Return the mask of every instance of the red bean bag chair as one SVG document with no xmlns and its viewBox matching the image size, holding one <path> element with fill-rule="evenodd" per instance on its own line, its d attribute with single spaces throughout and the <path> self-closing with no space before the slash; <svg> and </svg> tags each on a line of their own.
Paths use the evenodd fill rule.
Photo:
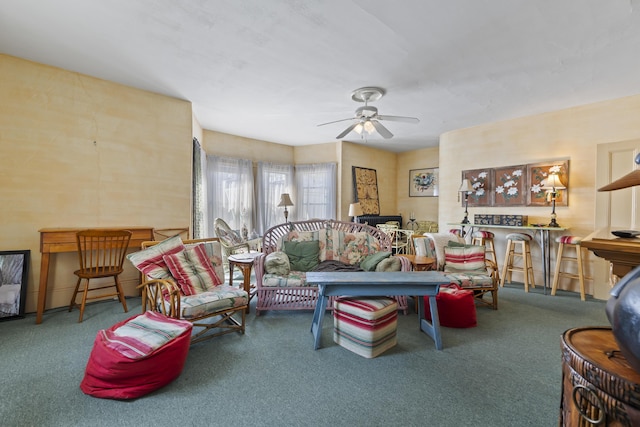
<svg viewBox="0 0 640 427">
<path fill-rule="evenodd" d="M 476 310 L 473 291 L 461 288 L 458 284 L 440 285 L 440 291 L 436 297 L 439 321 L 441 326 L 456 328 L 467 328 L 477 326 Z M 429 298 L 425 296 L 424 300 L 425 316 L 427 320 L 431 321 Z"/>
<path fill-rule="evenodd" d="M 143 314 L 132 317 L 97 333 L 80 388 L 84 393 L 95 397 L 117 399 L 132 399 L 145 395 L 166 385 L 179 376 L 182 371 L 189 349 L 192 325 L 189 321 L 172 319 L 158 313 L 148 311 Z"/>
</svg>

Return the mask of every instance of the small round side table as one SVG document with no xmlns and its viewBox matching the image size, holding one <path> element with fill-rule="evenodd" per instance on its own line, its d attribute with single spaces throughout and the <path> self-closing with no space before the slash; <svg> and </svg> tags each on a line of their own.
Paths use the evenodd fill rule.
<svg viewBox="0 0 640 427">
<path fill-rule="evenodd" d="M 240 269 L 243 275 L 243 288 L 248 293 L 249 303 L 255 294 L 255 287 L 252 288 L 250 281 L 253 265 L 256 258 L 262 254 L 261 252 L 251 252 L 247 253 L 243 253 L 230 255 L 228 256 L 229 272 L 229 285 L 233 287 L 233 271 L 236 266 Z M 251 312 L 248 304 L 247 313 Z"/>
</svg>

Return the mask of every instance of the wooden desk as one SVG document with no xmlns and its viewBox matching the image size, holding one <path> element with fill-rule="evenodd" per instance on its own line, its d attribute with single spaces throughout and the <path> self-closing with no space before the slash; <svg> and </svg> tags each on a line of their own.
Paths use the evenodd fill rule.
<svg viewBox="0 0 640 427">
<path fill-rule="evenodd" d="M 436 299 L 440 285 L 451 283 L 442 273 L 435 272 L 308 272 L 306 276 L 307 282 L 318 286 L 318 300 L 316 304 L 311 327 L 311 331 L 314 337 L 314 349 L 320 348 L 324 313 L 326 309 L 329 296 L 370 296 L 409 295 L 428 296 L 430 304 L 431 322 L 426 321 L 423 311 L 423 304 L 419 304 L 419 315 L 420 329 L 433 339 L 437 350 L 442 350 L 442 345 Z"/>
<path fill-rule="evenodd" d="M 612 263 L 612 273 L 621 278 L 637 266 L 640 265 L 640 238 L 621 238 L 613 236 L 610 228 L 605 228 L 596 231 L 582 240 L 581 245 L 591 251 L 597 256 L 605 259 Z"/>
<path fill-rule="evenodd" d="M 77 246 L 76 233 L 81 230 L 87 229 L 92 227 L 85 227 L 86 228 L 46 228 L 39 230 L 40 236 L 41 267 L 37 309 L 36 324 L 40 324 L 45 309 L 50 257 L 51 253 L 77 252 Z M 141 248 L 142 241 L 149 241 L 154 239 L 153 227 L 93 227 L 101 229 L 125 229 L 132 232 L 129 248 Z"/>
</svg>

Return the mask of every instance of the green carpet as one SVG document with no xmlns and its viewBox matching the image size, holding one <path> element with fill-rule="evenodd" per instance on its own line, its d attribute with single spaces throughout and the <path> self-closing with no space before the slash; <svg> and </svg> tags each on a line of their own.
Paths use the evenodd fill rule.
<svg viewBox="0 0 640 427">
<path fill-rule="evenodd" d="M 41 325 L 35 325 L 35 316 L 0 323 L 0 425 L 5 426 L 216 426 L 220 425 L 287 426 L 539 426 L 557 426 L 561 391 L 560 334 L 572 327 L 607 325 L 603 301 L 580 301 L 578 294 L 543 295 L 539 287 L 527 294 L 516 284 L 500 289 L 499 311 L 477 307 L 478 327 L 466 329 L 442 328 L 444 350 L 437 351 L 432 340 L 418 329 L 417 315 L 398 315 L 398 345 L 375 359 L 365 359 L 338 346 L 332 340 L 332 316 L 325 316 L 322 348 L 314 352 L 310 328 L 312 312 L 268 312 L 257 318 L 252 308 L 245 335 L 230 334 L 191 346 L 183 374 L 167 387 L 131 402 L 99 399 L 84 395 L 79 387 L 96 332 L 141 311 L 139 298 L 128 299 L 129 313 L 125 315 L 119 302 L 111 301 L 88 305 L 83 323 L 77 324 L 77 310 L 69 314 L 66 309 L 48 310 Z"/>
</svg>

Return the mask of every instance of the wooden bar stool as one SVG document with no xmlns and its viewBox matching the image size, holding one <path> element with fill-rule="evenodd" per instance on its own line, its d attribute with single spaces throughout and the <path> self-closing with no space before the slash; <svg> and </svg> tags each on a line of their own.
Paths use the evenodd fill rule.
<svg viewBox="0 0 640 427">
<path fill-rule="evenodd" d="M 507 277 L 510 284 L 513 271 L 522 272 L 524 276 L 524 282 L 525 292 L 529 292 L 529 283 L 535 288 L 534 274 L 531 257 L 530 247 L 531 235 L 524 233 L 511 233 L 506 236 L 507 242 L 507 246 L 500 284 L 502 288 Z M 523 261 L 523 267 L 515 267 L 514 262 L 516 257 L 521 257 Z M 515 251 L 519 245 L 520 251 Z"/>
<path fill-rule="evenodd" d="M 494 233 L 487 231 L 477 231 L 472 234 L 472 245 L 485 246 L 485 258 L 490 254 L 497 268 L 498 264 L 497 257 L 494 244 Z M 498 272 L 498 276 L 497 280 L 500 281 L 500 277 Z"/>
<path fill-rule="evenodd" d="M 584 275 L 584 266 L 582 256 L 583 253 L 581 243 L 582 238 L 568 235 L 569 236 L 559 236 L 554 240 L 559 244 L 558 247 L 557 259 L 551 293 L 552 296 L 556 294 L 558 284 L 560 276 L 579 280 L 581 301 L 586 301 L 584 279 L 592 279 Z M 577 263 L 577 274 L 561 271 L 562 262 L 573 262 Z M 575 251 L 575 257 L 564 255 L 564 251 L 565 247 L 573 248 Z"/>
</svg>

